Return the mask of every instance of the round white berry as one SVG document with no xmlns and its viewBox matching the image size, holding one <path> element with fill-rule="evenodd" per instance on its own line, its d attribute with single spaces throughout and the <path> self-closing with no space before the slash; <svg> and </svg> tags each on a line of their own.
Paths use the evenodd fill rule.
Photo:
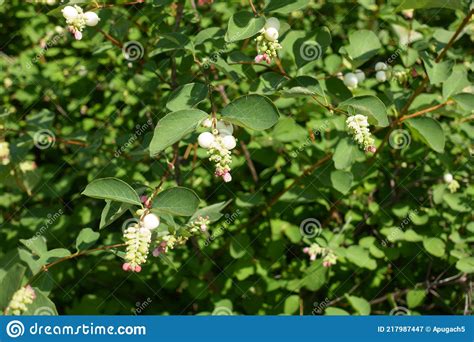
<svg viewBox="0 0 474 342">
<path fill-rule="evenodd" d="M 96 26 L 100 20 L 100 19 L 96 13 L 94 12 L 86 12 L 85 14 L 84 12 L 85 24 L 88 26 Z"/>
<path fill-rule="evenodd" d="M 264 34 L 267 41 L 273 42 L 277 40 L 279 36 L 278 30 L 272 27 L 270 27 L 266 29 Z"/>
<path fill-rule="evenodd" d="M 232 124 L 228 123 L 224 121 L 221 120 L 216 123 L 216 127 L 218 131 L 221 136 L 232 135 L 233 133 L 233 128 Z"/>
<path fill-rule="evenodd" d="M 69 20 L 73 20 L 77 18 L 78 16 L 78 11 L 72 6 L 65 6 L 61 11 L 65 19 Z"/>
<path fill-rule="evenodd" d="M 266 20 L 265 28 L 267 29 L 269 28 L 273 28 L 277 30 L 277 32 L 280 28 L 280 23 L 278 19 L 274 17 L 271 17 Z"/>
<path fill-rule="evenodd" d="M 143 222 L 143 227 L 147 229 L 154 229 L 158 227 L 160 223 L 158 216 L 152 213 L 148 213 L 143 219 L 142 224 Z"/>
<path fill-rule="evenodd" d="M 444 175 L 444 181 L 447 183 L 451 183 L 453 180 L 454 179 L 452 174 L 448 173 Z"/>
<path fill-rule="evenodd" d="M 377 62 L 375 66 L 375 69 L 376 71 L 387 70 L 387 68 L 388 68 L 386 64 L 382 62 Z"/>
<path fill-rule="evenodd" d="M 212 127 L 212 120 L 208 118 L 204 120 L 201 124 L 203 127 L 210 128 Z"/>
<path fill-rule="evenodd" d="M 381 70 L 382 71 L 377 71 L 376 76 L 377 81 L 381 82 L 385 82 L 387 79 L 387 77 L 386 72 Z"/>
<path fill-rule="evenodd" d="M 231 150 L 235 148 L 236 146 L 236 139 L 231 135 L 227 135 L 222 138 L 222 144 L 227 150 Z"/>
<path fill-rule="evenodd" d="M 344 83 L 347 87 L 352 88 L 353 88 L 357 87 L 358 81 L 358 80 L 357 76 L 353 73 L 346 73 L 348 74 L 344 75 Z"/>
<path fill-rule="evenodd" d="M 203 148 L 207 149 L 211 147 L 215 140 L 215 138 L 213 134 L 209 132 L 204 132 L 200 134 L 198 138 L 198 144 Z"/>
<path fill-rule="evenodd" d="M 355 76 L 357 77 L 358 83 L 360 83 L 364 81 L 365 79 L 365 74 L 362 70 L 358 69 L 356 70 L 355 71 Z"/>
</svg>

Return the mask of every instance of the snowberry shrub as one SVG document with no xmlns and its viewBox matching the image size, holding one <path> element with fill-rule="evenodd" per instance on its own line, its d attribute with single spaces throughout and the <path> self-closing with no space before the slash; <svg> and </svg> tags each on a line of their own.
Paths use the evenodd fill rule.
<svg viewBox="0 0 474 342">
<path fill-rule="evenodd" d="M 358 2 L 349 8 L 345 2 L 291 1 L 123 1 L 4 2 L 0 7 L 2 29 L 0 135 L 0 308 L 5 315 L 59 314 L 131 314 L 187 314 L 216 313 L 223 307 L 236 314 L 388 314 L 398 307 L 412 314 L 470 314 L 472 306 L 472 275 L 474 271 L 472 205 L 473 110 L 474 102 L 472 47 L 473 35 L 472 9 L 465 1 L 433 2 L 398 1 Z"/>
</svg>

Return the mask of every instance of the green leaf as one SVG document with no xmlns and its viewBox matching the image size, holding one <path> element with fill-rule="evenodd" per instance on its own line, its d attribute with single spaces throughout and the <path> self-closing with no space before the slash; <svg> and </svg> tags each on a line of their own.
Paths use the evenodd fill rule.
<svg viewBox="0 0 474 342">
<path fill-rule="evenodd" d="M 426 291 L 424 290 L 409 290 L 406 297 L 407 299 L 407 304 L 409 309 L 415 308 L 422 304 L 424 300 L 426 295 Z"/>
<path fill-rule="evenodd" d="M 368 120 L 370 124 L 375 125 L 381 127 L 387 127 L 389 124 L 385 105 L 380 99 L 374 96 L 368 95 L 366 96 L 360 96 L 351 98 L 339 104 L 339 108 L 343 109 L 351 113 L 350 111 L 355 111 L 355 114 L 360 114 L 368 116 Z"/>
<path fill-rule="evenodd" d="M 205 84 L 201 83 L 190 83 L 179 87 L 171 93 L 166 106 L 169 110 L 173 111 L 177 111 L 192 108 L 201 102 L 207 97 L 208 93 L 208 88 Z"/>
<path fill-rule="evenodd" d="M 342 193 L 343 194 L 347 194 L 349 191 L 351 187 L 353 179 L 353 177 L 352 173 L 347 171 L 335 170 L 336 171 L 332 171 L 330 177 L 333 188 Z"/>
<path fill-rule="evenodd" d="M 114 222 L 132 207 L 131 205 L 127 203 L 117 202 L 109 200 L 106 200 L 106 204 L 101 214 L 101 218 L 99 228 L 100 230 L 106 227 Z"/>
<path fill-rule="evenodd" d="M 27 309 L 24 314 L 26 315 L 43 316 L 54 316 L 58 315 L 58 313 L 55 304 L 49 299 L 47 295 L 38 288 L 34 287 L 36 297 L 32 304 L 27 305 Z"/>
<path fill-rule="evenodd" d="M 356 311 L 359 315 L 369 315 L 371 311 L 371 306 L 369 302 L 365 299 L 360 297 L 348 295 L 347 294 L 345 295 L 348 300 L 350 304 Z"/>
<path fill-rule="evenodd" d="M 82 193 L 83 195 L 99 199 L 110 200 L 122 202 L 142 206 L 138 195 L 134 189 L 128 184 L 120 179 L 110 177 L 106 178 L 97 179 L 88 184 L 86 188 Z"/>
<path fill-rule="evenodd" d="M 76 239 L 76 248 L 78 251 L 82 251 L 87 249 L 95 244 L 98 239 L 99 239 L 100 235 L 98 232 L 94 232 L 91 228 L 85 228 L 80 231 L 80 232 Z"/>
<path fill-rule="evenodd" d="M 272 1 L 268 1 L 268 3 L 264 10 L 264 12 L 269 13 L 267 12 L 272 12 L 284 14 L 288 14 L 292 12 L 303 8 L 308 6 L 310 1 L 308 0 L 270 0 Z"/>
<path fill-rule="evenodd" d="M 299 310 L 299 296 L 297 295 L 291 295 L 285 300 L 284 305 L 284 313 L 288 315 L 291 315 L 297 313 Z"/>
<path fill-rule="evenodd" d="M 295 37 L 292 49 L 297 67 L 300 68 L 309 63 L 318 59 L 321 59 L 324 53 L 330 45 L 332 40 L 330 32 L 327 27 L 322 27 L 313 32 L 307 33 L 304 31 L 297 31 L 292 33 Z"/>
<path fill-rule="evenodd" d="M 168 147 L 179 141 L 188 134 L 194 131 L 202 120 L 208 116 L 208 114 L 200 110 L 194 109 L 187 109 L 169 113 L 161 119 L 160 119 L 155 128 L 153 137 L 150 143 L 149 149 L 150 151 L 150 156 L 154 157 Z"/>
<path fill-rule="evenodd" d="M 452 70 L 453 62 L 449 60 L 436 63 L 435 60 L 425 53 L 422 57 L 423 62 L 429 78 L 431 84 L 436 85 L 443 82 L 447 80 Z"/>
<path fill-rule="evenodd" d="M 326 283 L 327 279 L 327 270 L 322 264 L 322 260 L 317 260 L 312 262 L 310 267 L 305 271 L 305 275 L 302 281 L 304 287 L 311 291 L 317 291 Z"/>
<path fill-rule="evenodd" d="M 465 257 L 465 258 L 458 260 L 456 264 L 456 268 L 460 270 L 461 272 L 470 273 L 474 273 L 474 257 Z"/>
<path fill-rule="evenodd" d="M 22 282 L 26 269 L 25 267 L 19 264 L 12 266 L 6 274 L 2 279 L 0 283 L 0 310 L 4 310 L 8 305 L 14 294 L 21 286 Z"/>
<path fill-rule="evenodd" d="M 357 30 L 359 31 L 352 32 L 349 36 L 349 45 L 344 48 L 352 60 L 352 62 L 355 67 L 359 66 L 378 54 L 379 49 L 382 47 L 380 42 L 377 36 L 373 31 L 365 30 Z"/>
<path fill-rule="evenodd" d="M 370 256 L 369 252 L 365 249 L 359 246 L 351 246 L 347 248 L 346 253 L 346 258 L 351 262 L 360 267 L 365 268 L 372 270 L 375 270 L 377 265 L 374 259 L 370 258 Z"/>
<path fill-rule="evenodd" d="M 451 96 L 458 93 L 471 84 L 467 78 L 467 73 L 465 65 L 455 65 L 451 74 L 448 78 L 443 84 L 442 92 L 444 101 L 446 100 Z"/>
<path fill-rule="evenodd" d="M 243 234 L 238 235 L 230 238 L 230 254 L 233 258 L 238 259 L 243 257 L 246 255 L 251 255 L 252 250 L 250 246 L 251 242 L 248 236 Z"/>
<path fill-rule="evenodd" d="M 474 111 L 474 94 L 468 93 L 462 93 L 455 95 L 452 97 L 457 103 L 460 106 L 464 109 L 470 111 Z"/>
<path fill-rule="evenodd" d="M 34 255 L 42 257 L 40 256 L 44 255 L 47 251 L 47 247 L 45 238 L 42 236 L 35 236 L 29 239 L 21 239 L 20 242 L 28 248 Z"/>
<path fill-rule="evenodd" d="M 355 159 L 355 155 L 358 151 L 358 147 L 353 143 L 351 139 L 347 138 L 341 139 L 336 147 L 334 154 L 332 158 L 336 169 L 341 170 L 348 168 L 353 164 Z"/>
<path fill-rule="evenodd" d="M 420 136 L 421 140 L 424 142 L 435 151 L 440 153 L 444 152 L 445 140 L 445 136 L 442 128 L 440 124 L 435 120 L 431 118 L 425 117 L 417 117 L 404 121 L 408 126 L 412 132 L 416 135 Z"/>
<path fill-rule="evenodd" d="M 271 100 L 264 96 L 254 94 L 240 97 L 235 100 L 222 109 L 222 113 L 223 119 L 234 124 L 255 130 L 264 130 L 269 128 L 276 124 L 279 118 L 279 114 L 278 110 Z"/>
<path fill-rule="evenodd" d="M 161 212 L 168 213 L 172 215 L 181 216 L 192 216 L 198 207 L 200 200 L 194 191 L 184 187 L 175 187 L 163 191 L 158 194 L 155 198 L 153 202 L 153 211 L 155 211 L 159 214 Z"/>
<path fill-rule="evenodd" d="M 233 42 L 245 39 L 252 37 L 258 33 L 264 27 L 266 20 L 262 17 L 255 17 L 252 12 L 244 11 L 236 13 L 229 19 L 228 25 L 228 29 L 225 38 L 227 42 Z"/>
<path fill-rule="evenodd" d="M 196 211 L 190 219 L 189 221 L 191 222 L 198 218 L 200 216 L 205 217 L 209 217 L 210 222 L 212 223 L 217 221 L 224 215 L 220 212 L 233 200 L 228 200 L 230 201 L 221 202 L 202 208 Z"/>
<path fill-rule="evenodd" d="M 445 256 L 445 242 L 440 239 L 435 237 L 431 237 L 429 238 L 425 238 L 423 241 L 423 245 L 427 252 L 437 257 L 441 257 Z"/>
<path fill-rule="evenodd" d="M 330 316 L 343 316 L 350 315 L 348 312 L 342 309 L 335 307 L 327 307 L 325 310 L 325 315 Z"/>
<path fill-rule="evenodd" d="M 396 11 L 399 11 L 407 9 L 416 9 L 439 8 L 444 8 L 456 10 L 463 10 L 464 8 L 461 0 L 405 0 L 400 2 L 402 3 L 397 7 Z"/>
</svg>

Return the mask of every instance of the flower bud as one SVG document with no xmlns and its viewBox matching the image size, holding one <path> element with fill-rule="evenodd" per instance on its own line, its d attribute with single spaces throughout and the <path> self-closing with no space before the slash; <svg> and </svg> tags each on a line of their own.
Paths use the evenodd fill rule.
<svg viewBox="0 0 474 342">
<path fill-rule="evenodd" d="M 358 69 L 356 70 L 355 71 L 355 76 L 357 77 L 358 83 L 360 83 L 364 81 L 365 79 L 365 74 L 362 70 Z"/>
<path fill-rule="evenodd" d="M 387 80 L 387 76 L 385 71 L 377 71 L 376 76 L 377 81 L 381 82 L 385 82 Z"/>
<path fill-rule="evenodd" d="M 279 35 L 278 30 L 272 27 L 266 29 L 264 34 L 266 39 L 270 42 L 274 42 L 278 39 Z"/>
<path fill-rule="evenodd" d="M 388 67 L 385 63 L 381 62 L 377 62 L 375 66 L 375 71 L 380 71 L 389 69 L 388 68 Z"/>
<path fill-rule="evenodd" d="M 78 16 L 78 12 L 75 7 L 71 6 L 65 6 L 61 11 L 63 15 L 66 20 L 73 20 L 77 18 Z"/>
<path fill-rule="evenodd" d="M 227 135 L 222 138 L 222 143 L 225 148 L 229 150 L 231 150 L 235 148 L 236 146 L 236 139 L 231 135 Z"/>
</svg>

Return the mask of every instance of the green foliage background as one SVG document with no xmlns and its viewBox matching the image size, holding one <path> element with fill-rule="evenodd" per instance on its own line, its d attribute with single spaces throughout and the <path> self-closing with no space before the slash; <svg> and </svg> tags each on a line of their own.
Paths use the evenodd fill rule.
<svg viewBox="0 0 474 342">
<path fill-rule="evenodd" d="M 96 28 L 86 28 L 82 42 L 54 28 L 66 25 L 58 10 L 48 13 L 59 6 L 12 0 L 0 4 L 0 63 L 1 89 L 0 139 L 10 143 L 11 162 L 0 167 L 0 308 L 4 309 L 16 289 L 30 281 L 42 296 L 28 314 L 44 306 L 63 314 L 260 314 L 387 314 L 405 310 L 413 314 L 467 314 L 471 313 L 474 228 L 472 217 L 473 92 L 473 21 L 462 22 L 471 13 L 467 1 L 434 2 L 334 1 L 253 1 L 260 17 L 277 16 L 282 23 L 280 67 L 252 65 L 256 47 L 253 39 L 261 19 L 255 19 L 248 1 L 217 1 L 210 5 L 155 0 L 136 4 L 98 1 L 101 21 Z M 99 230 L 104 201 L 80 195 L 93 179 L 115 177 L 127 182 L 139 193 L 150 193 L 167 173 L 175 155 L 175 166 L 163 183 L 164 190 L 180 185 L 193 190 L 200 198 L 200 207 L 231 201 L 220 211 L 223 216 L 210 226 L 211 237 L 197 237 L 161 258 L 150 258 L 140 274 L 122 272 L 121 247 L 77 257 L 75 251 L 122 243 L 122 223 L 133 216 L 129 211 L 112 224 Z M 227 102 L 249 94 L 266 95 L 281 113 L 277 124 L 266 130 L 237 129 L 238 147 L 233 152 L 233 181 L 227 184 L 214 177 L 204 149 L 194 147 L 199 130 L 185 135 L 178 143 L 150 155 L 149 148 L 156 122 L 166 114 L 192 105 L 209 114 L 213 106 L 220 115 Z M 369 116 L 379 152 L 373 156 L 356 147 L 345 130 L 345 111 L 354 108 Z M 330 268 L 322 267 L 320 258 L 312 263 L 302 249 L 314 242 L 334 249 L 338 262 Z M 352 92 L 335 76 L 359 68 L 365 71 L 368 79 Z M 373 67 L 379 61 L 387 62 L 403 81 L 376 82 Z M 128 62 L 120 46 L 133 40 L 144 47 L 143 57 Z M 303 235 L 299 226 L 309 218 L 323 227 L 314 238 Z M 307 42 L 318 42 L 320 57 L 308 60 L 301 52 Z M 43 149 L 35 145 L 35 134 L 46 130 L 55 136 Z M 450 171 L 461 186 L 455 194 L 449 192 L 442 176 Z M 173 89 L 193 82 L 206 86 L 190 91 L 190 101 L 183 92 L 170 96 Z M 409 141 L 401 149 L 388 137 L 397 128 Z M 230 17 L 242 11 L 235 19 L 248 20 L 244 27 L 228 27 Z M 257 110 L 250 114 L 250 124 L 267 117 L 268 113 Z M 433 7 L 416 9 L 412 20 L 402 10 L 422 6 Z M 26 171 L 24 161 L 35 161 L 37 169 Z M 426 109 L 431 109 L 414 119 L 399 119 Z M 85 8 L 95 8 L 94 2 L 74 1 Z M 44 273 L 40 267 L 63 259 Z M 450 42 L 458 27 L 463 28 L 456 41 Z M 187 219 L 176 217 L 177 225 L 184 225 Z M 25 241 L 35 236 L 34 245 Z"/>
</svg>

